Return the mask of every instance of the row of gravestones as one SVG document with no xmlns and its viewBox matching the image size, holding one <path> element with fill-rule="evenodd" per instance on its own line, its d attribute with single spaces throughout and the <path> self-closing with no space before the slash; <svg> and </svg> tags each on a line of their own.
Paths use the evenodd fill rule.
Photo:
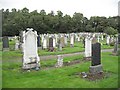
<svg viewBox="0 0 120 90">
<path fill-rule="evenodd" d="M 70 46 L 73 47 L 74 45 L 75 39 L 79 39 L 76 41 L 80 41 L 80 38 L 84 39 L 83 40 L 84 48 L 85 46 L 85 41 L 87 40 L 88 36 L 95 37 L 97 36 L 97 42 L 100 42 L 100 34 L 96 34 L 84 33 L 80 34 L 82 33 L 77 34 L 71 33 L 73 34 L 62 34 L 60 35 L 54 34 L 47 36 L 49 35 L 40 35 L 42 36 L 38 35 L 37 38 L 37 45 L 38 47 L 42 47 L 43 49 L 47 49 L 47 48 L 51 51 L 55 50 L 53 49 L 57 47 L 58 47 L 61 52 L 62 48 L 66 46 L 68 42 L 69 39 L 70 41 Z M 21 33 L 20 34 L 20 38 L 15 36 L 15 43 L 16 41 L 15 46 L 15 50 L 18 50 L 19 48 L 23 49 L 23 44 L 22 46 L 23 42 L 23 33 L 25 33 L 25 31 Z M 106 40 L 106 44 L 108 44 L 109 46 L 110 42 L 114 42 L 115 45 L 114 45 L 116 49 L 116 44 L 117 38 L 111 37 L 108 35 L 107 34 Z M 3 50 L 9 50 L 9 46 L 8 37 L 3 37 Z M 103 40 L 103 33 L 101 36 L 101 40 Z M 18 40 L 19 38 L 19 42 Z M 83 37 L 85 38 L 82 38 Z"/>
<path fill-rule="evenodd" d="M 84 55 L 89 56 L 90 54 L 91 53 L 88 54 L 86 53 L 91 51 L 91 49 L 89 48 L 91 44 L 90 45 L 92 38 L 95 36 L 93 35 L 88 35 L 86 36 L 85 37 L 84 43 L 83 43 L 85 48 L 85 52 L 86 54 Z M 58 46 L 59 50 L 62 50 L 63 46 L 64 48 L 66 44 L 67 46 L 67 37 L 60 37 L 58 40 Z M 52 51 L 53 51 L 56 46 L 56 40 L 52 37 L 50 37 L 49 40 L 49 50 Z M 9 42 L 7 41 L 9 41 L 8 38 L 9 37 L 3 37 L 3 50 L 6 51 L 4 50 L 9 50 Z M 19 43 L 19 42 L 16 38 L 18 37 L 15 37 L 16 42 L 15 40 L 16 44 L 15 42 L 15 50 L 18 50 L 21 46 L 23 51 L 23 39 L 21 43 Z M 71 38 L 70 42 L 71 40 L 70 44 L 73 48 L 74 44 L 74 34 L 71 34 Z M 116 42 L 113 44 L 115 44 L 114 47 L 114 52 L 118 51 L 117 50 L 118 45 L 117 42 L 118 41 L 116 37 Z M 43 42 L 43 49 L 47 48 L 47 39 L 44 39 Z M 40 44 L 40 36 L 38 36 L 37 39 L 37 43 L 38 47 L 42 46 Z M 110 38 L 109 35 L 108 37 Z"/>
</svg>

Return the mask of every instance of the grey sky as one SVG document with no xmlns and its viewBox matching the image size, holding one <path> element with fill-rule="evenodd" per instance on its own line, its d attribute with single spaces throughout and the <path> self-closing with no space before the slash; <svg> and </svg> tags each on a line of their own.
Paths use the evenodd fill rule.
<svg viewBox="0 0 120 90">
<path fill-rule="evenodd" d="M 0 8 L 9 9 L 15 8 L 17 9 L 21 9 L 25 7 L 27 7 L 30 11 L 37 10 L 38 10 L 38 12 L 43 9 L 48 13 L 52 10 L 55 12 L 58 10 L 60 10 L 65 14 L 73 15 L 75 13 L 73 12 L 78 12 L 83 13 L 83 15 L 89 18 L 91 16 L 107 16 L 105 17 L 113 16 L 117 16 L 118 14 L 118 1 L 120 0 L 0 0 Z"/>
</svg>

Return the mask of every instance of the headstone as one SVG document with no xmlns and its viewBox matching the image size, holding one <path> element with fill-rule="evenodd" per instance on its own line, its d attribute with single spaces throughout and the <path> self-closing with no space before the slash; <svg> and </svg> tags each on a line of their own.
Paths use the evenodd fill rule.
<svg viewBox="0 0 120 90">
<path fill-rule="evenodd" d="M 65 44 L 64 37 L 62 37 L 61 36 L 60 41 L 61 44 L 63 49 L 65 46 Z"/>
<path fill-rule="evenodd" d="M 101 64 L 101 44 L 99 43 L 95 43 L 97 44 L 92 44 L 92 66 L 98 65 Z"/>
<path fill-rule="evenodd" d="M 18 50 L 19 48 L 19 42 L 17 38 L 16 37 L 15 44 L 15 50 Z"/>
<path fill-rule="evenodd" d="M 73 47 L 74 45 L 74 35 L 72 34 L 70 38 L 70 46 Z"/>
<path fill-rule="evenodd" d="M 19 43 L 20 41 L 19 46 L 23 53 L 23 42 L 24 44 L 23 40 L 23 36 L 25 33 L 25 31 L 20 31 L 20 36 L 19 34 L 20 38 L 19 41 L 20 39 Z"/>
<path fill-rule="evenodd" d="M 3 44 L 3 51 L 9 51 L 9 41 L 7 36 L 5 36 L 2 38 Z"/>
<path fill-rule="evenodd" d="M 43 49 L 47 49 L 47 41 L 46 37 L 44 37 L 43 42 Z"/>
<path fill-rule="evenodd" d="M 38 48 L 41 47 L 41 40 L 40 35 L 38 35 L 37 40 L 37 46 Z"/>
<path fill-rule="evenodd" d="M 58 47 L 59 51 L 62 51 L 62 45 L 60 41 L 60 38 L 58 41 Z"/>
<path fill-rule="evenodd" d="M 56 40 L 54 36 L 53 39 L 53 48 L 56 48 Z"/>
<path fill-rule="evenodd" d="M 62 67 L 63 65 L 63 56 L 61 55 L 56 55 L 58 56 L 57 65 L 56 63 L 55 67 Z"/>
<path fill-rule="evenodd" d="M 103 72 L 101 62 L 101 44 L 99 43 L 94 43 L 96 44 L 92 44 L 92 60 L 90 68 L 90 73 L 95 74 Z"/>
<path fill-rule="evenodd" d="M 113 55 L 118 55 L 118 38 L 116 36 L 116 40 L 114 46 Z"/>
<path fill-rule="evenodd" d="M 53 44 L 53 38 L 51 38 L 53 37 L 49 38 L 49 51 L 54 51 Z"/>
<path fill-rule="evenodd" d="M 110 36 L 108 34 L 107 39 L 107 45 L 111 44 L 110 43 Z"/>
<path fill-rule="evenodd" d="M 98 39 L 97 37 L 98 40 L 98 44 L 100 41 L 100 37 L 98 35 Z"/>
<path fill-rule="evenodd" d="M 102 34 L 101 38 L 102 42 L 104 40 L 103 36 Z"/>
<path fill-rule="evenodd" d="M 64 42 L 66 46 L 67 44 L 67 36 L 65 34 L 64 38 Z"/>
<path fill-rule="evenodd" d="M 92 38 L 88 37 L 86 37 L 85 40 L 85 57 L 91 59 L 92 45 L 91 47 L 92 43 Z"/>
<path fill-rule="evenodd" d="M 80 36 L 78 36 L 77 40 L 79 43 L 80 39 Z"/>
<path fill-rule="evenodd" d="M 26 32 L 25 33 L 23 37 L 23 43 L 24 41 L 23 45 L 24 49 L 23 47 L 23 69 L 29 69 L 34 68 L 38 69 L 40 66 L 40 61 L 37 50 L 38 49 L 37 46 L 37 32 L 35 31 L 31 31 L 34 29 L 31 29 L 27 28 L 28 31 Z"/>
<path fill-rule="evenodd" d="M 85 49 L 85 38 L 83 38 L 83 46 Z"/>
</svg>

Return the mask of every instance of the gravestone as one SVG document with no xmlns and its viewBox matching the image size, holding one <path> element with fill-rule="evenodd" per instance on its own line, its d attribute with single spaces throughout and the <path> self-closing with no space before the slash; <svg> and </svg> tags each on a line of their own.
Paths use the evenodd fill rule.
<svg viewBox="0 0 120 90">
<path fill-rule="evenodd" d="M 37 40 L 37 47 L 40 48 L 41 46 L 41 40 L 40 35 L 38 35 Z"/>
<path fill-rule="evenodd" d="M 92 46 L 91 47 L 92 43 L 92 38 L 91 38 L 87 36 L 85 39 L 85 59 L 87 60 L 91 60 L 91 58 Z"/>
<path fill-rule="evenodd" d="M 103 72 L 101 62 L 101 44 L 99 43 L 94 43 L 96 44 L 92 44 L 92 59 L 90 69 L 90 73 L 95 74 Z"/>
<path fill-rule="evenodd" d="M 66 46 L 67 44 L 67 36 L 65 34 L 64 38 L 64 42 Z"/>
<path fill-rule="evenodd" d="M 46 36 L 44 36 L 43 43 L 43 49 L 47 49 L 47 41 Z"/>
<path fill-rule="evenodd" d="M 98 36 L 97 38 L 98 42 L 97 40 L 98 44 L 100 41 L 100 37 Z"/>
<path fill-rule="evenodd" d="M 60 41 L 60 37 L 58 40 L 58 47 L 59 51 L 62 51 L 62 45 Z"/>
<path fill-rule="evenodd" d="M 56 48 L 56 40 L 54 36 L 53 39 L 53 48 Z"/>
<path fill-rule="evenodd" d="M 70 38 L 70 46 L 73 47 L 74 47 L 74 35 L 72 34 Z"/>
<path fill-rule="evenodd" d="M 108 34 L 107 38 L 107 42 L 106 42 L 108 46 L 110 43 L 110 36 Z"/>
<path fill-rule="evenodd" d="M 102 34 L 101 38 L 102 42 L 104 40 L 103 36 Z"/>
<path fill-rule="evenodd" d="M 49 51 L 52 51 L 50 52 L 54 51 L 53 44 L 53 38 L 51 36 L 49 39 Z"/>
<path fill-rule="evenodd" d="M 23 47 L 24 49 L 23 45 L 24 41 L 23 40 L 23 36 L 25 33 L 25 31 L 20 31 L 20 35 L 19 33 L 20 38 L 19 41 L 20 39 L 19 44 L 20 49 L 23 53 Z"/>
<path fill-rule="evenodd" d="M 65 46 L 65 44 L 64 37 L 62 37 L 61 36 L 60 41 L 62 48 L 66 47 Z"/>
<path fill-rule="evenodd" d="M 118 55 L 118 38 L 117 36 L 115 42 L 114 46 L 113 55 Z"/>
<path fill-rule="evenodd" d="M 63 65 L 63 55 L 57 55 L 58 57 L 57 62 L 55 66 L 56 67 L 62 67 Z"/>
<path fill-rule="evenodd" d="M 85 36 L 83 39 L 83 46 L 85 49 Z"/>
<path fill-rule="evenodd" d="M 24 49 L 23 47 L 23 67 L 21 68 L 25 69 L 29 69 L 33 68 L 38 69 L 40 66 L 40 61 L 37 50 L 38 49 L 37 46 L 37 32 L 35 31 L 31 31 L 34 29 L 30 28 L 32 29 L 28 28 L 27 29 L 28 31 L 23 34 L 23 43 L 24 41 L 23 45 Z"/>
<path fill-rule="evenodd" d="M 19 43 L 18 38 L 16 38 L 15 43 L 15 50 L 18 50 L 19 48 Z"/>
<path fill-rule="evenodd" d="M 5 36 L 2 38 L 3 44 L 3 51 L 9 51 L 9 41 L 7 36 Z"/>
</svg>

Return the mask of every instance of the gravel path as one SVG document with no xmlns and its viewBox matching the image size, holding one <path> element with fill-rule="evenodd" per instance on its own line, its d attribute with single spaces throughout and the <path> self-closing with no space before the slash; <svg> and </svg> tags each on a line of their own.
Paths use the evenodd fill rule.
<svg viewBox="0 0 120 90">
<path fill-rule="evenodd" d="M 57 57 L 57 55 L 50 55 L 46 56 L 40 56 L 40 60 L 45 60 L 52 59 L 56 59 Z M 62 57 L 67 57 L 77 55 L 84 54 L 84 52 L 75 52 L 77 53 L 64 54 L 60 54 L 64 56 Z M 114 50 L 112 49 L 104 49 L 106 50 L 101 50 L 101 52 L 112 52 Z"/>
</svg>

